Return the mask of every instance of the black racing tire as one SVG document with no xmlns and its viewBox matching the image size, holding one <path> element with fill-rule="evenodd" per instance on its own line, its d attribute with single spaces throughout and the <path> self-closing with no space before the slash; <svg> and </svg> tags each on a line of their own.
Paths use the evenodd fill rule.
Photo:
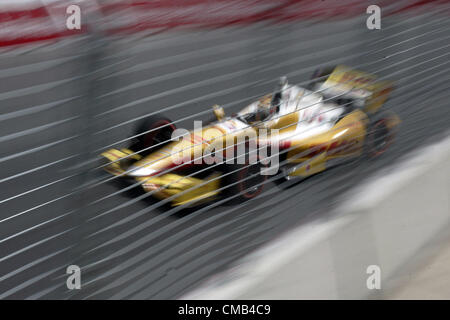
<svg viewBox="0 0 450 320">
<path fill-rule="evenodd" d="M 148 154 L 164 146 L 170 142 L 172 134 L 176 127 L 169 118 L 162 115 L 155 115 L 147 118 L 140 122 L 134 132 L 135 137 L 134 142 L 130 147 L 131 151 L 137 152 L 141 154 Z M 155 146 L 155 148 L 151 147 Z"/>
<path fill-rule="evenodd" d="M 224 163 L 222 166 L 224 174 L 228 174 L 222 178 L 221 188 L 226 188 L 222 190 L 222 195 L 224 198 L 233 197 L 228 201 L 231 203 L 240 203 L 254 198 L 261 193 L 268 177 L 267 175 L 261 175 L 261 169 L 268 167 L 259 162 L 251 164 L 247 161 L 247 164 L 228 164 Z"/>
<path fill-rule="evenodd" d="M 337 66 L 328 66 L 320 68 L 319 68 L 315 70 L 310 79 L 311 81 L 308 85 L 308 89 L 313 90 L 316 84 L 322 82 L 324 82 L 333 71 L 336 67 Z"/>
<path fill-rule="evenodd" d="M 394 140 L 395 136 L 395 132 L 387 125 L 389 115 L 386 113 L 382 113 L 371 120 L 368 129 L 365 145 L 365 155 L 370 159 L 378 158 L 386 152 L 392 144 Z"/>
</svg>

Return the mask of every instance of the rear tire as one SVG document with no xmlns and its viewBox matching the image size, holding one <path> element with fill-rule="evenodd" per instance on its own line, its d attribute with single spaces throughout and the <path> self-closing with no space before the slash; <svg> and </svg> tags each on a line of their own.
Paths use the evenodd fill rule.
<svg viewBox="0 0 450 320">
<path fill-rule="evenodd" d="M 389 119 L 387 114 L 382 114 L 372 121 L 369 127 L 369 130 L 366 139 L 366 155 L 370 158 L 376 158 L 380 156 L 385 153 L 393 142 L 395 136 L 395 132 L 390 129 L 387 123 Z"/>
<path fill-rule="evenodd" d="M 310 79 L 311 81 L 308 86 L 308 89 L 314 91 L 316 84 L 326 81 L 328 77 L 333 71 L 336 67 L 337 66 L 327 66 L 329 67 L 324 67 L 316 69 L 312 75 Z"/>
<path fill-rule="evenodd" d="M 248 160 L 246 164 L 223 164 L 224 173 L 232 172 L 222 178 L 222 182 L 221 187 L 227 187 L 222 191 L 223 197 L 234 197 L 229 201 L 233 203 L 238 203 L 255 198 L 257 196 L 261 193 L 264 187 L 264 184 L 267 179 L 267 175 L 261 175 L 261 169 L 268 167 L 258 162 L 250 165 Z"/>
</svg>

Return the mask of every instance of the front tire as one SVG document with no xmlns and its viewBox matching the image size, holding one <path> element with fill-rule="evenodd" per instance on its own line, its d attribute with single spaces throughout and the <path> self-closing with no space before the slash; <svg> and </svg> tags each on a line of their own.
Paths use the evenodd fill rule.
<svg viewBox="0 0 450 320">
<path fill-rule="evenodd" d="M 137 127 L 134 133 L 135 137 L 135 141 L 130 147 L 130 149 L 142 155 L 148 154 L 162 147 L 171 141 L 172 134 L 176 127 L 171 120 L 164 116 L 160 115 L 154 115 L 156 116 L 151 116 L 142 121 Z"/>
</svg>

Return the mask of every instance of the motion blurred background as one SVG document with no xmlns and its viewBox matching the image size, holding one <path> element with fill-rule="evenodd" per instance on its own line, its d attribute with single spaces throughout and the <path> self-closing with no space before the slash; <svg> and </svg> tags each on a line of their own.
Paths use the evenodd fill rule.
<svg viewBox="0 0 450 320">
<path fill-rule="evenodd" d="M 81 30 L 68 30 L 66 9 L 73 1 L 3 1 L 0 7 L 0 297 L 11 299 L 170 299 L 183 297 L 220 274 L 228 274 L 219 281 L 230 282 L 240 277 L 228 271 L 230 266 L 238 268 L 243 258 L 295 229 L 333 220 L 351 193 L 378 177 L 387 175 L 411 157 L 448 135 L 450 116 L 448 101 L 449 89 L 450 5 L 448 1 L 382 1 L 244 0 L 78 1 L 81 11 Z M 127 189 L 100 169 L 100 153 L 112 147 L 125 147 L 138 122 L 150 115 L 162 112 L 181 128 L 192 128 L 194 120 L 206 120 L 212 117 L 211 105 L 220 104 L 230 114 L 271 91 L 280 76 L 286 75 L 291 83 L 306 86 L 315 68 L 342 63 L 394 81 L 395 89 L 385 107 L 399 114 L 402 124 L 394 146 L 380 159 L 338 167 L 281 191 L 280 187 L 271 182 L 260 197 L 235 206 L 217 203 L 200 208 L 172 208 L 145 197 L 136 189 Z M 437 204 L 426 198 L 422 199 L 420 226 L 408 225 L 411 237 L 438 235 L 448 224 L 449 174 L 448 165 L 437 173 L 448 186 Z M 398 240 L 377 241 L 385 235 L 373 226 L 373 235 L 362 242 L 355 238 L 333 248 L 332 266 L 340 265 L 340 250 L 347 251 L 357 242 L 370 261 Z M 264 298 L 357 298 L 365 295 L 349 293 L 345 279 L 339 277 L 339 268 L 332 268 L 337 275 L 334 294 L 322 295 L 311 287 L 307 296 L 294 290 L 277 296 L 268 286 Z M 432 252 L 423 242 L 408 245 L 408 240 L 395 249 L 406 254 L 400 261 L 410 267 L 424 264 L 407 259 Z M 80 266 L 82 273 L 82 290 L 68 290 L 66 268 L 74 264 Z M 381 7 L 381 30 L 369 30 L 366 25 L 368 6 L 374 4 Z M 408 210 L 401 205 L 418 198 L 419 193 L 406 193 L 396 210 Z M 303 261 L 310 269 L 320 269 L 323 260 Z M 450 298 L 450 292 L 441 288 L 433 296 Z M 409 297 L 386 290 L 384 298 Z M 444 267 L 438 279 L 449 278 L 450 271 Z M 392 232 L 398 234 L 402 224 L 391 224 Z M 432 296 L 420 291 L 415 296 L 424 298 Z M 390 210 L 377 203 L 374 210 Z M 364 269 L 355 278 L 367 277 Z M 248 292 L 247 298 L 262 297 Z M 442 212 L 439 219 L 429 213 Z M 405 279 L 399 292 L 405 292 Z M 407 162 L 409 167 L 422 164 Z"/>
</svg>

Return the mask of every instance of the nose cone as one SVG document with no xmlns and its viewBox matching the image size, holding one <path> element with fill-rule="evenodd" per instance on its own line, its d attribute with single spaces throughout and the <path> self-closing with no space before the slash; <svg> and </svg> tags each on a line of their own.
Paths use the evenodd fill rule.
<svg viewBox="0 0 450 320">
<path fill-rule="evenodd" d="M 156 151 L 135 163 L 129 167 L 130 171 L 128 175 L 138 177 L 151 176 L 171 169 L 176 170 L 176 168 L 194 163 L 196 164 L 203 159 L 203 152 L 210 143 L 219 141 L 220 143 L 225 137 L 223 131 L 213 127 L 207 127 L 202 131 L 192 132 L 184 136 L 178 141 L 171 142 L 160 150 Z"/>
<path fill-rule="evenodd" d="M 174 170 L 178 167 L 191 163 L 197 158 L 202 158 L 202 152 L 204 146 L 202 142 L 198 143 L 192 139 L 187 139 L 183 138 L 182 140 L 171 143 L 159 150 L 154 152 L 133 164 L 129 169 L 129 176 L 142 177 L 155 175 L 173 168 Z"/>
<path fill-rule="evenodd" d="M 174 166 L 170 152 L 168 152 L 163 150 L 159 150 L 155 152 L 134 163 L 133 165 L 129 167 L 128 172 L 129 170 L 128 176 L 139 177 L 151 176 L 161 172 L 164 170 Z"/>
<path fill-rule="evenodd" d="M 142 177 L 151 176 L 157 173 L 159 171 L 151 168 L 147 166 L 142 166 L 132 165 L 129 170 L 131 170 L 128 174 L 129 176 L 138 177 Z"/>
</svg>

